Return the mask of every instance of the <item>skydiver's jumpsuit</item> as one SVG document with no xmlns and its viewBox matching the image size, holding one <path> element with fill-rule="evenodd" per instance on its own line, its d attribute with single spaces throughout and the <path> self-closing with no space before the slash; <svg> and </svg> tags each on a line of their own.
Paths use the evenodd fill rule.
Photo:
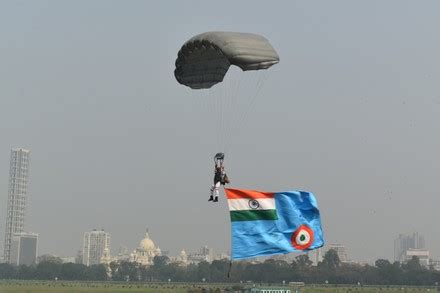
<svg viewBox="0 0 440 293">
<path fill-rule="evenodd" d="M 219 190 L 224 172 L 223 168 L 219 166 L 216 166 L 215 171 L 213 184 L 211 188 L 211 196 L 214 195 L 217 199 L 219 195 Z"/>
<path fill-rule="evenodd" d="M 214 181 L 211 190 L 211 196 L 210 200 L 213 200 L 212 196 L 215 196 L 214 201 L 218 201 L 219 191 L 219 189 L 222 184 L 225 185 L 225 183 L 229 183 L 229 181 L 225 182 L 226 173 L 225 173 L 222 161 L 217 161 L 215 167 Z"/>
</svg>

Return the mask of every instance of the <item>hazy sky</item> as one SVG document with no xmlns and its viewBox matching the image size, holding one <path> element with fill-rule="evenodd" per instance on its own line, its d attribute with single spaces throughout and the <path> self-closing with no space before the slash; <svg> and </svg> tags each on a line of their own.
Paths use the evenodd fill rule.
<svg viewBox="0 0 440 293">
<path fill-rule="evenodd" d="M 281 62 L 268 71 L 264 86 L 241 131 L 232 141 L 226 163 L 234 187 L 276 191 L 299 189 L 314 192 L 320 207 L 326 242 L 346 244 L 350 259 L 371 261 L 381 257 L 393 258 L 393 239 L 400 233 L 418 231 L 424 235 L 433 256 L 440 257 L 439 205 L 440 141 L 440 33 L 440 1 L 280 1 L 275 3 L 265 1 L 0 1 L 0 158 L 1 240 L 3 244 L 10 150 L 13 146 L 31 149 L 29 196 L 26 224 L 28 230 L 39 234 L 39 252 L 72 257 L 82 246 L 83 233 L 98 227 L 110 232 L 113 253 L 122 245 L 134 250 L 148 227 L 155 244 L 175 255 L 183 248 L 190 252 L 207 244 L 219 252 L 229 250 L 230 241 L 229 217 L 225 198 L 216 205 L 207 202 L 213 168 L 212 155 L 218 151 L 213 115 L 191 91 L 176 82 L 173 73 L 177 50 L 192 35 L 211 30 L 254 32 L 266 36 L 280 54 Z"/>
</svg>

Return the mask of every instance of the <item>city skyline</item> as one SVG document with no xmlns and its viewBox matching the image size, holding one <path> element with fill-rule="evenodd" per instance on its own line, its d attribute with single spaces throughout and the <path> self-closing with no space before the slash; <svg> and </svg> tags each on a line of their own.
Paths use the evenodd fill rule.
<svg viewBox="0 0 440 293">
<path fill-rule="evenodd" d="M 8 197 L 18 195 L 24 198 L 27 192 L 29 157 L 30 151 L 23 148 L 11 148 L 10 167 L 10 185 Z M 83 254 L 82 262 L 87 265 L 99 263 L 103 253 L 104 249 L 108 249 L 110 255 L 113 255 L 110 244 L 110 232 L 104 232 L 104 229 L 98 230 L 93 228 L 93 231 L 84 233 L 83 247 L 81 251 Z M 411 249 L 415 249 L 414 255 L 418 255 L 416 251 L 425 248 L 425 240 L 424 236 L 415 231 L 410 233 L 400 233 L 397 238 L 394 238 L 394 258 L 390 256 L 386 259 L 397 261 L 405 261 L 405 253 Z M 17 216 L 15 225 L 18 230 L 13 232 L 10 237 L 11 239 L 16 235 L 30 235 L 35 238 L 39 236 L 36 234 L 24 232 L 24 223 L 26 204 L 25 200 L 18 200 L 21 205 L 8 207 L 8 209 L 15 210 L 19 207 L 20 213 L 18 218 Z M 346 262 L 350 260 L 347 258 L 346 247 L 342 244 L 326 243 L 323 250 L 335 249 L 340 257 L 341 261 Z M 87 260 L 87 256 L 84 253 L 90 245 L 91 238 L 99 242 L 103 251 L 97 252 L 97 248 L 92 251 L 91 262 Z M 316 262 L 315 258 L 321 259 L 321 249 L 310 259 Z M 105 238 L 100 239 L 95 234 L 104 233 Z M 6 261 L 6 251 L 7 247 L 5 245 L 4 250 L 4 261 Z M 425 262 L 428 260 L 423 252 L 421 255 Z M 354 261 L 366 261 L 362 259 L 354 259 Z M 5 243 L 8 236 L 9 235 L 5 234 Z M 41 254 L 51 254 L 49 251 Z M 125 245 L 126 244 L 120 244 L 119 248 Z M 8 216 L 7 222 L 11 220 Z M 12 220 L 9 225 L 14 224 Z M 436 258 L 431 260 L 438 261 Z M 65 254 L 65 257 L 71 254 Z M 86 238 L 88 243 L 86 246 Z M 37 250 L 36 256 L 39 254 Z M 180 253 L 186 249 L 182 248 L 183 249 Z M 16 251 L 15 256 L 18 255 Z M 103 239 L 106 241 L 101 241 Z"/>
<path fill-rule="evenodd" d="M 155 255 L 162 255 L 169 256 L 172 261 L 180 258 L 183 253 L 191 258 L 196 259 L 201 256 L 202 259 L 209 254 L 212 261 L 214 254 L 217 258 L 221 256 L 230 258 L 229 252 L 223 251 L 214 251 L 208 243 L 197 248 L 193 247 L 188 249 L 188 247 L 183 247 L 178 251 L 172 254 L 167 250 L 161 250 L 150 237 L 147 228 L 145 236 L 138 246 L 134 245 L 128 247 L 122 244 L 113 246 L 113 253 L 110 249 L 110 245 L 102 245 L 100 256 L 96 258 L 96 262 L 101 257 L 104 249 L 109 249 L 108 254 L 112 259 L 119 260 L 125 260 L 151 265 L 153 259 Z M 407 233 L 402 233 L 394 238 L 394 245 L 397 250 L 396 244 L 399 240 L 405 243 L 402 248 L 402 253 L 399 259 L 395 260 L 391 257 L 384 258 L 391 262 L 396 261 L 404 263 L 410 259 L 414 255 L 419 257 L 422 264 L 427 266 L 428 262 L 436 263 L 440 262 L 440 258 L 430 257 L 429 250 L 424 249 L 425 246 L 424 237 L 417 232 Z M 274 255 L 268 258 L 291 260 L 295 257 L 302 254 L 306 254 L 315 266 L 323 259 L 323 255 L 330 249 L 335 250 L 339 258 L 342 263 L 354 263 L 374 265 L 374 262 L 379 258 L 368 261 L 364 259 L 352 258 L 346 250 L 350 250 L 343 243 L 330 243 L 323 247 L 318 249 L 305 252 L 295 253 L 290 253 L 286 255 Z M 136 254 L 140 251 L 158 251 L 160 252 L 149 256 L 148 261 L 144 262 L 137 258 L 130 256 L 130 248 L 133 252 L 131 254 Z M 110 232 L 95 229 L 91 232 L 85 232 L 85 234 L 96 233 L 104 233 L 110 240 Z M 63 259 L 73 259 L 76 257 L 69 255 L 54 255 Z M 83 249 L 77 252 L 83 255 Z M 85 260 L 81 256 L 81 264 Z M 268 257 L 263 257 L 255 259 L 265 259 Z"/>
<path fill-rule="evenodd" d="M 28 179 L 28 171 L 30 150 L 22 148 L 11 148 L 10 165 L 10 176 L 9 178 L 10 186 L 8 194 L 8 203 L 11 202 L 11 206 L 8 206 L 8 211 L 19 211 L 18 216 L 6 219 L 10 227 L 16 227 L 11 235 L 5 234 L 5 243 L 7 243 L 8 235 L 12 241 L 15 236 L 19 244 L 20 235 L 37 239 L 37 234 L 24 232 L 24 222 L 26 206 L 26 198 Z M 101 258 L 104 254 L 104 250 L 107 249 L 109 254 L 113 255 L 111 250 L 110 241 L 110 233 L 103 230 L 93 229 L 93 231 L 84 233 L 82 252 L 82 263 L 88 265 L 100 263 Z M 394 238 L 394 258 L 388 258 L 391 260 L 403 262 L 407 260 L 406 254 L 408 251 L 423 258 L 426 263 L 429 258 L 429 251 L 427 258 L 424 252 L 421 253 L 417 251 L 425 248 L 425 240 L 424 236 L 415 231 L 411 233 L 400 233 L 397 238 Z M 341 262 L 346 262 L 351 261 L 347 255 L 346 248 L 344 244 L 327 243 L 323 248 L 324 250 L 333 249 L 337 252 Z M 14 260 L 9 258 L 11 248 L 10 244 L 7 255 L 7 246 L 4 247 L 4 261 L 16 263 L 20 257 L 19 251 L 14 251 Z M 310 258 L 315 263 L 322 258 L 321 248 Z M 148 228 L 146 234 L 146 239 L 149 239 Z M 183 247 L 178 256 L 186 250 Z M 353 261 L 365 261 L 357 259 Z M 124 245 L 120 244 L 119 249 Z M 38 254 L 37 250 L 34 259 Z M 152 263 L 152 256 L 149 262 Z M 35 251 L 38 246 L 35 245 Z"/>
</svg>

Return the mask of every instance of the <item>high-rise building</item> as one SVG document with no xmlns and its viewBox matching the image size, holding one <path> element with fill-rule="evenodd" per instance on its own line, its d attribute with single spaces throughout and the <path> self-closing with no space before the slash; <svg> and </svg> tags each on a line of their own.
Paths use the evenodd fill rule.
<svg viewBox="0 0 440 293">
<path fill-rule="evenodd" d="M 203 246 L 205 247 L 201 247 L 198 252 L 190 254 L 189 254 L 187 258 L 189 263 L 196 263 L 196 264 L 203 261 L 210 262 L 214 261 L 213 260 L 213 256 L 214 254 L 212 249 L 207 246 Z"/>
<path fill-rule="evenodd" d="M 10 256 L 10 263 L 16 265 L 26 265 L 28 266 L 36 263 L 37 255 L 37 250 L 38 234 L 30 233 L 14 233 L 11 239 Z"/>
<path fill-rule="evenodd" d="M 74 256 L 67 256 L 63 257 L 60 257 L 60 258 L 63 264 L 64 263 L 76 263 L 76 257 Z"/>
<path fill-rule="evenodd" d="M 413 249 L 409 248 L 405 253 L 405 261 L 409 261 L 410 260 L 414 257 L 416 257 L 419 259 L 419 263 L 426 268 L 429 268 L 430 262 L 429 255 L 429 251 L 425 249 Z"/>
<path fill-rule="evenodd" d="M 395 239 L 394 244 L 394 259 L 395 261 L 404 262 L 406 259 L 406 252 L 411 249 L 423 249 L 425 248 L 425 244 L 424 237 L 417 232 L 415 232 L 411 234 L 399 234 L 399 236 Z"/>
<path fill-rule="evenodd" d="M 20 233 L 24 232 L 24 227 L 26 203 L 29 161 L 30 151 L 21 148 L 11 150 L 8 195 L 6 221 L 5 231 L 4 252 L 4 261 L 8 263 L 12 263 L 11 256 L 11 242 L 14 233 Z"/>
<path fill-rule="evenodd" d="M 329 249 L 335 250 L 341 262 L 348 262 L 348 257 L 347 255 L 345 246 L 341 244 L 331 244 L 329 247 Z"/>
<path fill-rule="evenodd" d="M 105 230 L 97 231 L 95 228 L 92 232 L 88 232 L 84 233 L 83 259 L 83 264 L 89 266 L 91 265 L 100 264 L 101 258 L 104 254 L 104 249 L 110 249 L 110 234 L 104 231 Z"/>
<path fill-rule="evenodd" d="M 121 261 L 128 261 L 130 258 L 130 254 L 127 247 L 122 245 L 121 245 L 118 250 L 117 256 L 115 258 L 116 260 Z"/>
<path fill-rule="evenodd" d="M 318 248 L 307 252 L 307 254 L 309 258 L 312 262 L 313 265 L 316 266 L 320 263 L 318 262 L 322 262 L 323 259 L 322 254 L 322 248 Z"/>
<path fill-rule="evenodd" d="M 75 258 L 75 263 L 78 264 L 82 264 L 83 262 L 83 254 L 82 250 L 79 250 L 76 255 Z"/>
<path fill-rule="evenodd" d="M 429 262 L 430 267 L 434 270 L 440 271 L 440 260 L 436 259 L 435 260 L 431 259 L 430 260 L 430 264 Z"/>
</svg>

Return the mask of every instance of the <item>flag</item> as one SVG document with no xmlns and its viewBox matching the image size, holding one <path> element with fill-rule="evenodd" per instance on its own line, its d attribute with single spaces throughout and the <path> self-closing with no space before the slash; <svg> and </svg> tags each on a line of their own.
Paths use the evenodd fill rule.
<svg viewBox="0 0 440 293">
<path fill-rule="evenodd" d="M 283 254 L 297 251 L 312 250 L 323 246 L 324 242 L 319 213 L 316 200 L 312 193 L 303 191 L 267 192 L 237 189 L 225 189 L 230 213 L 232 238 L 232 259 L 239 259 L 276 254 Z"/>
</svg>

